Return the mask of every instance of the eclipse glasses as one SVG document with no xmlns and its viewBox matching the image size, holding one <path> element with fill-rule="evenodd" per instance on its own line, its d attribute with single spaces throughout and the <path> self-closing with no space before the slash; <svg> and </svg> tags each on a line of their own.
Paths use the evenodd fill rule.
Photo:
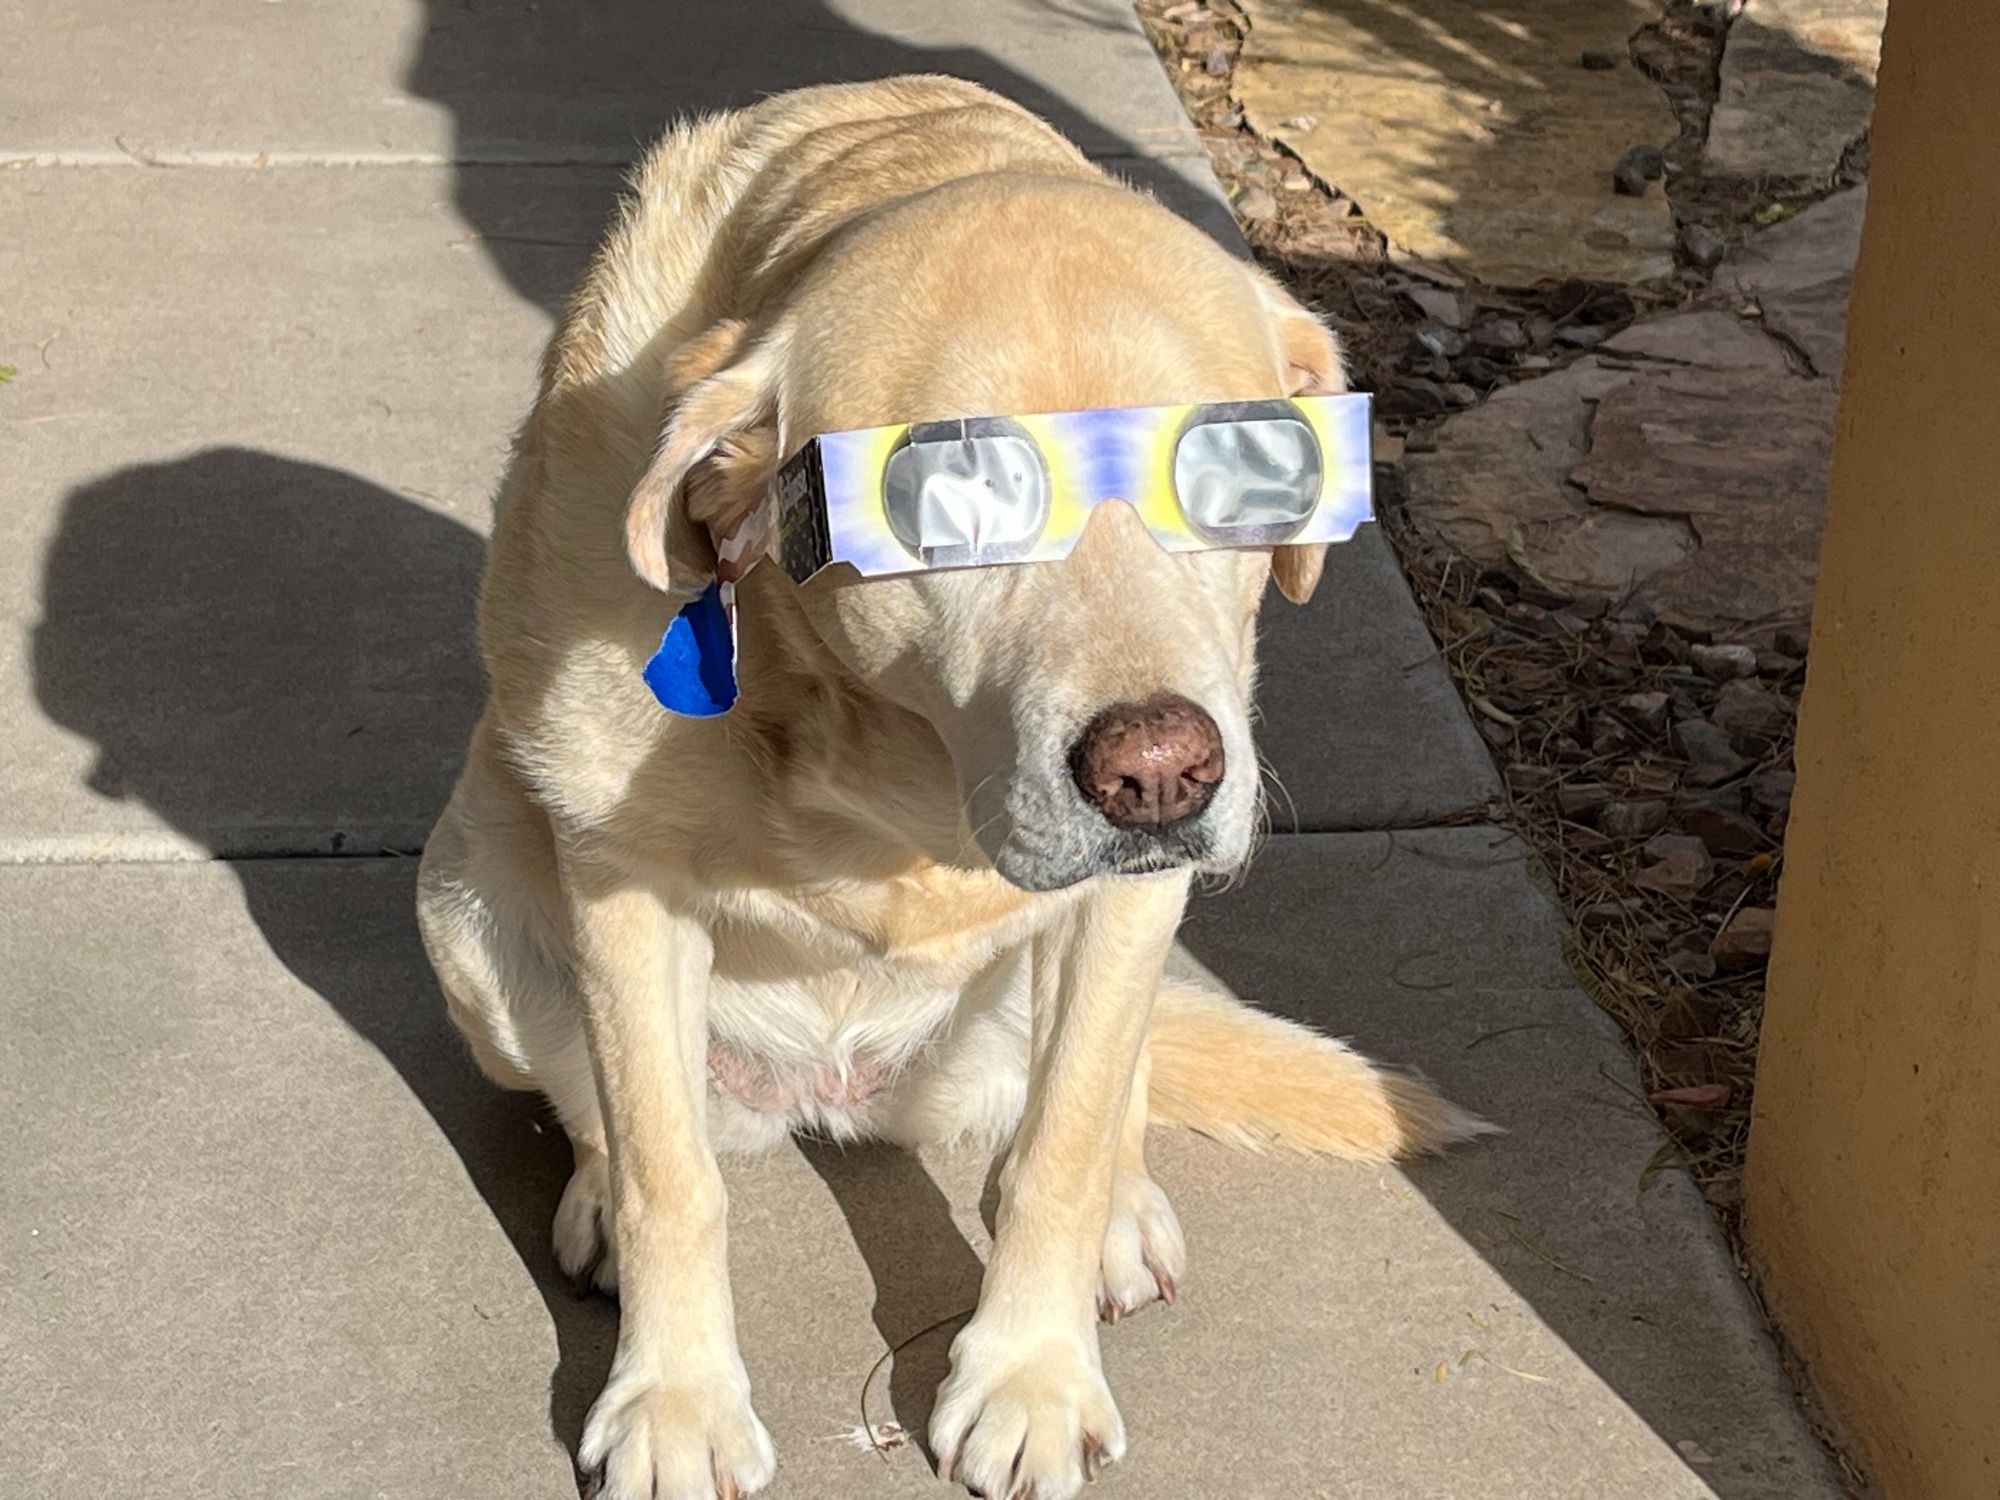
<svg viewBox="0 0 2000 1500">
<path fill-rule="evenodd" d="M 1131 506 L 1160 547 L 1175 552 L 1345 541 L 1371 516 L 1370 398 L 1363 393 L 1240 402 L 1095 410 L 898 424 L 815 436 L 777 475 L 778 560 L 799 583 L 833 563 L 845 561 L 866 577 L 1061 559 L 1073 549 L 1094 507 L 1115 499 Z"/>
</svg>

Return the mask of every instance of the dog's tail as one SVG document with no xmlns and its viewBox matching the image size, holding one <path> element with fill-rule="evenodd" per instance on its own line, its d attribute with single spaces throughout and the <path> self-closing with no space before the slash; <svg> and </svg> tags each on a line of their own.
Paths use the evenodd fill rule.
<svg viewBox="0 0 2000 1500">
<path fill-rule="evenodd" d="M 1435 1151 L 1497 1128 L 1447 1102 L 1423 1082 L 1382 1069 L 1337 1041 L 1195 986 L 1169 981 L 1161 987 L 1148 1040 L 1150 1064 L 1149 1119 L 1154 1123 L 1184 1125 L 1228 1143 L 1256 1150 L 1277 1148 L 1370 1161 Z"/>
</svg>

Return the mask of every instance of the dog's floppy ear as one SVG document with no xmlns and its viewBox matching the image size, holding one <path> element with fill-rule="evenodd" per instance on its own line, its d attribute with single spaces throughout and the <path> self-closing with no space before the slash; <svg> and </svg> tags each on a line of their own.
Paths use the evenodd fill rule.
<svg viewBox="0 0 2000 1500">
<path fill-rule="evenodd" d="M 1285 370 L 1286 394 L 1339 394 L 1348 388 L 1337 340 L 1325 325 L 1273 282 L 1260 276 L 1259 290 L 1271 316 Z M 1298 605 L 1309 601 L 1323 570 L 1326 544 L 1276 546 L 1272 559 L 1272 578 L 1285 598 Z"/>
<path fill-rule="evenodd" d="M 638 576 L 654 588 L 684 601 L 696 597 L 720 574 L 728 580 L 758 555 L 744 550 L 750 528 L 767 520 L 763 504 L 776 462 L 775 354 L 768 341 L 745 350 L 747 326 L 732 320 L 719 324 L 678 350 L 667 370 L 671 410 L 656 455 L 627 500 L 625 537 L 628 560 Z"/>
</svg>

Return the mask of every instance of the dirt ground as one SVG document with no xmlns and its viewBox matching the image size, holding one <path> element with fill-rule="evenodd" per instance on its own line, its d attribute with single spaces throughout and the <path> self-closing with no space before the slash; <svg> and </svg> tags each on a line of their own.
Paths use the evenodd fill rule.
<svg viewBox="0 0 2000 1500">
<path fill-rule="evenodd" d="M 1203 140 L 1256 256 L 1328 320 L 1344 341 L 1356 387 L 1375 393 L 1378 510 L 1449 669 L 1501 769 L 1508 797 L 1499 814 L 1529 841 L 1571 923 L 1570 960 L 1581 981 L 1628 1030 L 1642 1061 L 1644 1092 L 1633 1104 L 1656 1111 L 1671 1137 L 1638 1186 L 1664 1170 L 1689 1169 L 1733 1237 L 1770 937 L 1792 781 L 1793 714 L 1806 671 L 1806 618 L 1706 619 L 1638 597 L 1562 586 L 1521 553 L 1471 558 L 1413 517 L 1404 484 L 1411 465 L 1450 441 L 1452 419 L 1529 382 L 1549 380 L 1581 363 L 1615 372 L 1637 367 L 1604 349 L 1631 328 L 1725 301 L 1716 270 L 1759 232 L 1863 180 L 1866 137 L 1849 145 L 1833 171 L 1808 180 L 1722 174 L 1702 159 L 1733 7 L 1676 1 L 1628 37 L 1629 62 L 1662 93 L 1679 130 L 1657 161 L 1676 241 L 1671 273 L 1631 283 L 1555 275 L 1501 288 L 1396 250 L 1359 204 L 1279 142 L 1250 127 L 1235 82 L 1251 22 L 1232 0 L 1139 0 L 1138 11 Z M 1760 323 L 1760 308 L 1734 304 L 1730 314 Z M 1586 70 L 1628 62 L 1585 55 Z"/>
</svg>

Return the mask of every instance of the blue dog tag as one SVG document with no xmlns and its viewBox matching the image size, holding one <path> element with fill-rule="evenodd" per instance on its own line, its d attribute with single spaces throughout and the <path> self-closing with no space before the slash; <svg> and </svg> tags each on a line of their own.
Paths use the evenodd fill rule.
<svg viewBox="0 0 2000 1500">
<path fill-rule="evenodd" d="M 682 608 L 669 623 L 658 648 L 643 668 L 643 677 L 658 702 L 672 713 L 693 717 L 712 717 L 726 712 L 737 698 L 733 601 L 724 598 L 722 584 L 712 581 L 700 596 Z"/>
</svg>

